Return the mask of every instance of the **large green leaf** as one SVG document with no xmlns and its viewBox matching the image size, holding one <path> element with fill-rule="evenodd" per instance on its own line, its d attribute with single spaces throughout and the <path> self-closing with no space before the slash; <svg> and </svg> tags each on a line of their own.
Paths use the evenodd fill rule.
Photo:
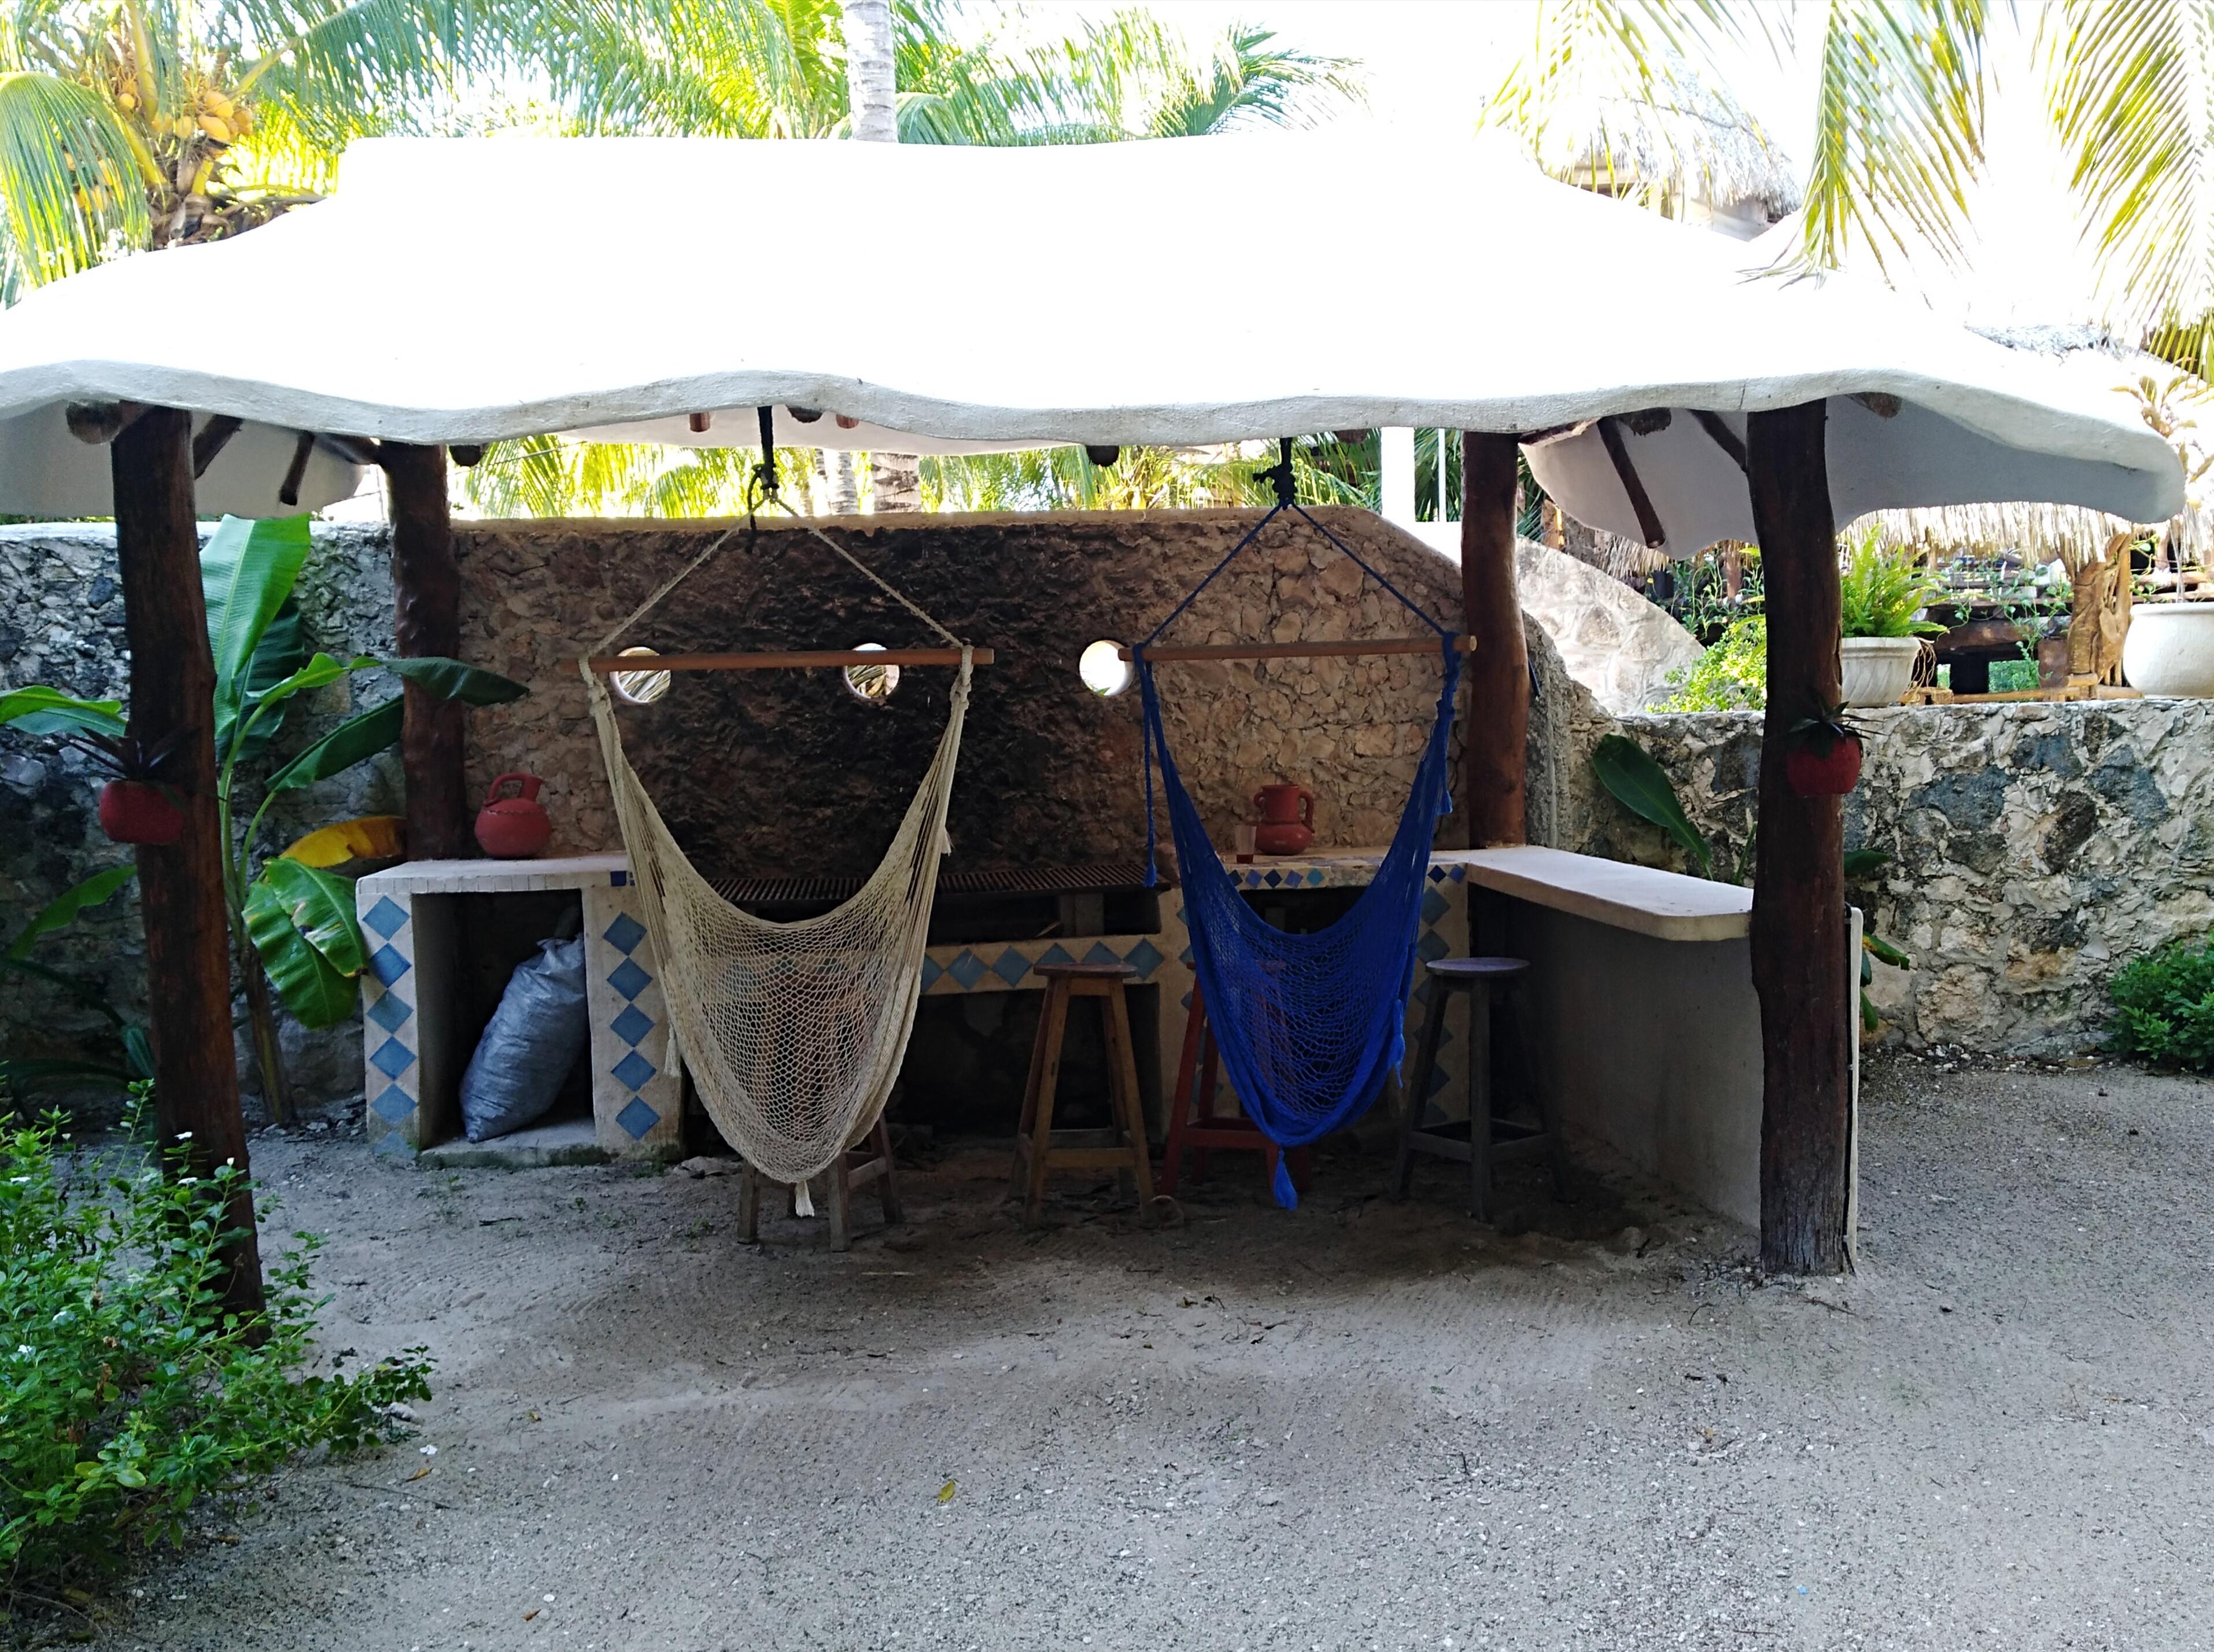
<svg viewBox="0 0 2214 1652">
<path fill-rule="evenodd" d="M 14 725 L 24 733 L 40 736 L 75 733 L 89 733 L 119 737 L 126 731 L 119 701 L 83 701 L 46 686 L 35 684 L 16 688 L 0 695 L 0 725 Z"/>
<path fill-rule="evenodd" d="M 336 970 L 294 922 L 291 908 L 272 884 L 260 878 L 248 888 L 245 913 L 248 931 L 264 968 L 285 1005 L 303 1024 L 313 1029 L 333 1025 L 348 1018 L 358 1000 L 355 980 Z"/>
<path fill-rule="evenodd" d="M 217 743 L 219 752 L 227 750 L 231 731 L 246 706 L 257 652 L 293 590 L 311 547 L 308 518 L 295 517 L 256 520 L 226 516 L 210 539 L 200 556 L 208 626 L 216 671 Z M 289 675 L 298 663 L 271 659 L 261 666 L 271 682 Z"/>
<path fill-rule="evenodd" d="M 1848 882 L 1856 881 L 1871 875 L 1890 863 L 1893 858 L 1889 851 L 1872 847 L 1845 850 L 1843 859 L 1844 876 Z"/>
<path fill-rule="evenodd" d="M 1597 743 L 1592 759 L 1593 770 L 1609 792 L 1631 811 L 1658 826 L 1690 854 L 1703 875 L 1710 875 L 1710 859 L 1707 846 L 1685 814 L 1668 776 L 1642 748 L 1624 735 L 1608 735 Z"/>
<path fill-rule="evenodd" d="M 25 958 L 40 936 L 68 927 L 83 910 L 104 903 L 136 875 L 136 866 L 127 865 L 106 869 L 71 887 L 43 909 L 7 945 L 4 956 L 16 959 Z"/>
<path fill-rule="evenodd" d="M 285 677 L 272 682 L 254 696 L 258 703 L 268 706 L 277 704 L 301 692 L 325 686 L 358 670 L 374 668 L 380 663 L 368 655 L 359 655 L 345 661 L 319 652 Z"/>
<path fill-rule="evenodd" d="M 528 687 L 500 675 L 443 657 L 389 658 L 376 663 L 441 699 L 459 701 L 471 706 L 486 706 L 510 702 L 528 694 Z"/>
<path fill-rule="evenodd" d="M 266 630 L 248 668 L 245 701 L 249 708 L 300 668 L 306 657 L 304 627 L 296 600 L 288 597 Z M 261 713 L 237 750 L 240 762 L 249 764 L 262 756 L 284 725 L 284 712 L 280 698 Z"/>
<path fill-rule="evenodd" d="M 355 913 L 355 891 L 352 881 L 280 856 L 266 862 L 254 887 L 266 885 L 284 905 L 293 924 L 337 971 L 349 976 L 358 976 L 366 965 L 367 949 Z"/>
<path fill-rule="evenodd" d="M 9 252 L 32 283 L 48 281 L 99 263 L 115 233 L 134 248 L 145 245 L 150 229 L 147 191 L 130 138 L 101 91 L 68 76 L 37 72 L 0 73 L 0 202 Z M 8 68 L 20 71 L 31 52 L 29 40 L 41 33 L 38 9 L 10 7 L 6 31 Z M 81 187 L 89 179 L 97 188 Z"/>
<path fill-rule="evenodd" d="M 405 702 L 397 696 L 351 719 L 314 743 L 278 770 L 266 784 L 265 795 L 305 787 L 337 774 L 390 747 L 401 737 Z"/>
</svg>

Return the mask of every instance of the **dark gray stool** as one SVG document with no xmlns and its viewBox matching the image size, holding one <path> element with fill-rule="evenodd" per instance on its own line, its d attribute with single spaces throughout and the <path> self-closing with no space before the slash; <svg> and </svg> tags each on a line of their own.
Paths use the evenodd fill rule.
<svg viewBox="0 0 2214 1652">
<path fill-rule="evenodd" d="M 1556 1196 L 1566 1197 L 1565 1167 L 1557 1124 L 1543 1088 L 1532 1080 L 1530 1031 L 1526 1014 L 1521 1016 L 1519 1037 L 1525 1083 L 1538 1113 L 1538 1123 L 1495 1117 L 1493 1106 L 1491 1014 L 1494 989 L 1512 988 L 1530 966 L 1525 960 L 1505 958 L 1442 958 L 1427 964 L 1431 989 L 1418 1055 L 1409 1086 L 1391 1192 L 1396 1201 L 1407 1197 L 1414 1156 L 1423 1153 L 1470 1165 L 1471 1215 L 1481 1221 L 1491 1220 L 1493 1166 L 1503 1160 L 1543 1154 L 1549 1159 Z M 1469 1118 L 1467 1122 L 1422 1126 L 1449 996 L 1465 992 L 1470 999 L 1470 1033 L 1467 1056 Z"/>
</svg>

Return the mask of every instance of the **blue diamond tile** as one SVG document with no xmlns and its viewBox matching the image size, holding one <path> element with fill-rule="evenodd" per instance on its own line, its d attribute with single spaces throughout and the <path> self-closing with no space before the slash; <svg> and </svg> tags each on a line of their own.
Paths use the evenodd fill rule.
<svg viewBox="0 0 2214 1652">
<path fill-rule="evenodd" d="M 1421 907 L 1422 921 L 1425 925 L 1434 927 L 1451 910 L 1450 903 L 1435 888 L 1424 891 Z"/>
<path fill-rule="evenodd" d="M 1179 952 L 1179 962 L 1188 968 L 1194 967 L 1196 963 L 1193 949 L 1189 943 Z"/>
<path fill-rule="evenodd" d="M 1122 962 L 1103 942 L 1095 942 L 1082 958 L 1082 962 L 1088 964 L 1111 964 Z"/>
<path fill-rule="evenodd" d="M 413 1014 L 412 1007 L 389 991 L 379 994 L 365 1012 L 368 1019 L 388 1032 L 395 1032 Z"/>
<path fill-rule="evenodd" d="M 389 1078 L 395 1080 L 415 1062 L 416 1057 L 396 1037 L 386 1039 L 370 1056 L 370 1062 Z"/>
<path fill-rule="evenodd" d="M 633 1049 L 611 1068 L 612 1074 L 626 1086 L 634 1091 L 639 1089 L 657 1074 L 657 1068 Z"/>
<path fill-rule="evenodd" d="M 1245 887 L 1256 889 L 1262 887 L 1265 874 L 1256 870 L 1245 873 L 1243 879 Z"/>
<path fill-rule="evenodd" d="M 970 951 L 964 948 L 947 968 L 946 972 L 952 976 L 963 991 L 973 990 L 978 982 L 986 972 L 988 967 Z"/>
<path fill-rule="evenodd" d="M 382 896 L 360 920 L 363 924 L 387 940 L 409 921 L 409 912 L 388 896 Z"/>
<path fill-rule="evenodd" d="M 1076 961 L 1057 941 L 1042 953 L 1037 962 L 1039 966 L 1065 964 Z"/>
<path fill-rule="evenodd" d="M 1427 1088 L 1429 1097 L 1434 1097 L 1440 1090 L 1443 1088 L 1447 1082 L 1447 1076 L 1441 1067 L 1433 1067 Z"/>
<path fill-rule="evenodd" d="M 640 1139 L 659 1122 L 659 1114 L 641 1099 L 634 1097 L 617 1115 L 616 1121 L 634 1140 Z"/>
<path fill-rule="evenodd" d="M 1306 875 L 1306 881 L 1311 886 L 1319 886 L 1324 882 L 1325 874 L 1320 867 L 1310 870 Z"/>
<path fill-rule="evenodd" d="M 1164 960 L 1164 954 L 1148 939 L 1141 939 L 1127 955 L 1123 961 L 1138 970 L 1140 981 L 1148 980 Z"/>
<path fill-rule="evenodd" d="M 1012 946 L 1006 949 L 990 966 L 992 973 L 997 975 L 1011 988 L 1016 986 L 1030 970 L 1030 962 Z"/>
<path fill-rule="evenodd" d="M 619 914 L 603 933 L 603 939 L 621 953 L 630 954 L 647 933 L 645 927 L 631 914 Z"/>
<path fill-rule="evenodd" d="M 1456 864 L 1450 868 L 1448 875 L 1453 881 L 1458 883 L 1465 881 L 1467 867 Z"/>
<path fill-rule="evenodd" d="M 1442 881 L 1446 874 L 1445 868 L 1433 864 L 1428 870 L 1428 879 L 1434 883 Z"/>
<path fill-rule="evenodd" d="M 412 967 L 412 962 L 388 943 L 370 956 L 369 962 L 370 970 L 382 983 L 389 988 L 403 977 Z"/>
<path fill-rule="evenodd" d="M 1416 951 L 1425 963 L 1430 962 L 1447 953 L 1451 949 L 1446 941 L 1434 930 L 1426 930 L 1418 939 Z"/>
<path fill-rule="evenodd" d="M 373 1145 L 373 1152 L 389 1158 L 397 1158 L 411 1152 L 411 1147 L 403 1134 L 396 1130 L 383 1135 Z"/>
<path fill-rule="evenodd" d="M 633 959 L 627 958 L 606 977 L 609 984 L 624 998 L 633 1000 L 653 979 L 651 974 L 641 967 Z"/>
<path fill-rule="evenodd" d="M 388 1086 L 373 1099 L 371 1106 L 380 1117 L 393 1124 L 401 1123 L 414 1111 L 415 1103 L 395 1085 Z"/>
<path fill-rule="evenodd" d="M 922 992 L 927 992 L 945 972 L 945 968 L 926 955 L 921 963 L 920 972 Z"/>
<path fill-rule="evenodd" d="M 1278 871 L 1272 870 L 1266 873 L 1263 880 L 1268 887 L 1274 888 L 1279 887 L 1282 881 L 1283 874 Z"/>
<path fill-rule="evenodd" d="M 638 1008 L 634 1003 L 627 1006 L 610 1022 L 611 1031 L 634 1048 L 655 1026 L 653 1019 Z"/>
<path fill-rule="evenodd" d="M 628 871 L 619 870 L 609 872 L 609 887 L 627 887 L 631 881 Z"/>
</svg>

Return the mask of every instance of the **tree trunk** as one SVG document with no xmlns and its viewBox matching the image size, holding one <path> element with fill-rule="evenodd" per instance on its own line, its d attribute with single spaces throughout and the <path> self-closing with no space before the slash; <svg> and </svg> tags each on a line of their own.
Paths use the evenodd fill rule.
<svg viewBox="0 0 2214 1652">
<path fill-rule="evenodd" d="M 460 578 L 454 554 L 447 489 L 443 448 L 386 442 L 382 450 L 391 505 L 396 649 L 401 657 L 459 657 Z M 464 708 L 460 702 L 439 699 L 415 684 L 406 684 L 402 750 L 409 855 L 417 860 L 462 858 L 472 853 L 471 819 L 463 769 Z"/>
<path fill-rule="evenodd" d="M 294 1116 L 293 1102 L 282 1051 L 274 1000 L 259 953 L 245 933 L 242 918 L 233 924 L 237 971 L 247 1002 L 249 1027 L 265 1109 L 271 1123 L 289 1123 Z"/>
<path fill-rule="evenodd" d="M 918 465 L 914 456 L 884 453 L 871 454 L 872 511 L 878 513 L 917 511 L 922 508 Z"/>
<path fill-rule="evenodd" d="M 1761 1166 L 1763 1265 L 1776 1271 L 1835 1273 L 1844 1268 L 1850 1116 L 1849 1015 L 1852 989 L 1843 872 L 1841 801 L 1795 795 L 1784 774 L 1794 723 L 1840 705 L 1840 577 L 1826 468 L 1825 403 L 1751 414 L 1747 437 L 1749 486 L 1764 572 L 1768 646 L 1751 951 L 1752 974 L 1760 1003 L 1764 1063 Z"/>
<path fill-rule="evenodd" d="M 858 491 L 853 453 L 844 450 L 822 450 L 817 452 L 824 486 L 824 515 L 847 516 L 859 513 Z"/>
<path fill-rule="evenodd" d="M 889 0 L 842 0 L 851 136 L 859 141 L 898 142 L 893 22 Z"/>
<path fill-rule="evenodd" d="M 1529 667 L 1517 587 L 1515 520 L 1518 444 L 1514 436 L 1463 431 L 1464 501 L 1461 529 L 1464 623 L 1474 644 L 1465 673 L 1470 686 L 1470 707 L 1465 731 L 1463 790 L 1473 847 L 1514 845 L 1526 841 L 1526 752 L 1530 708 Z"/>
<path fill-rule="evenodd" d="M 187 823 L 174 845 L 139 847 L 136 855 L 145 935 L 157 1129 L 164 1148 L 184 1143 L 194 1173 L 205 1176 L 226 1162 L 248 1171 L 248 1159 L 233 1041 L 230 953 L 214 743 L 215 670 L 207 628 L 195 512 L 189 414 L 154 407 L 123 430 L 110 446 L 115 522 L 131 664 L 129 732 L 144 748 L 185 731 L 163 774 L 182 804 Z M 242 1313 L 260 1312 L 263 1298 L 252 1196 L 242 1185 L 225 1215 L 235 1236 L 224 1250 L 223 1306 Z"/>
</svg>

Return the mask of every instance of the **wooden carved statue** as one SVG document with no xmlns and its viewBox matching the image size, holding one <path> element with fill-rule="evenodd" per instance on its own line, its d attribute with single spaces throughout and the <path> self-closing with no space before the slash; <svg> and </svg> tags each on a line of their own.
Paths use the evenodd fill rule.
<svg viewBox="0 0 2214 1652">
<path fill-rule="evenodd" d="M 2068 670 L 2071 684 L 2119 685 L 2121 682 L 2122 650 L 2131 618 L 2131 582 L 2129 551 L 2137 535 L 2125 530 L 2112 536 L 2099 560 L 2084 562 L 2071 571 L 2073 591 L 2068 641 Z"/>
</svg>

